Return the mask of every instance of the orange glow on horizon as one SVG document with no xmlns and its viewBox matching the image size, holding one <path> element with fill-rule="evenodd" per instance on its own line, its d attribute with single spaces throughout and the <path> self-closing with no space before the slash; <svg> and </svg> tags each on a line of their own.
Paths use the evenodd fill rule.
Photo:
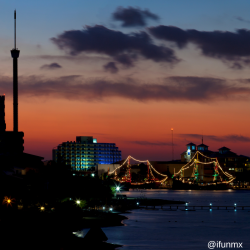
<svg viewBox="0 0 250 250">
<path fill-rule="evenodd" d="M 155 102 L 143 103 L 122 99 L 114 99 L 104 102 L 90 102 L 70 101 L 63 99 L 40 99 L 32 98 L 26 99 L 20 96 L 19 107 L 19 131 L 24 131 L 24 152 L 41 156 L 48 160 L 52 159 L 52 149 L 63 142 L 68 141 L 75 141 L 76 136 L 93 136 L 100 143 L 116 143 L 116 145 L 122 152 L 122 158 L 125 159 L 129 154 L 141 159 L 158 160 L 171 160 L 172 150 L 172 136 L 166 131 L 166 127 L 175 128 L 175 147 L 176 156 L 180 159 L 180 155 L 186 148 L 186 144 L 192 142 L 200 145 L 202 138 L 197 136 L 205 131 L 204 139 L 204 143 L 209 146 L 210 150 L 215 151 L 222 146 L 226 146 L 234 152 L 238 154 L 248 155 L 249 142 L 240 141 L 236 142 L 219 138 L 222 136 L 237 134 L 239 130 L 243 136 L 250 137 L 248 126 L 250 122 L 250 117 L 245 115 L 248 113 L 247 106 L 237 102 L 233 102 L 220 105 L 209 105 L 205 104 L 189 103 L 190 110 L 196 110 L 196 112 L 186 112 L 181 102 L 176 102 L 173 108 L 166 109 L 166 107 L 171 107 L 171 102 Z M 13 106 L 12 99 L 9 95 L 6 99 L 5 105 L 6 131 L 12 131 L 13 117 Z M 218 137 L 218 140 L 213 140 L 213 136 Z M 228 105 L 226 111 L 224 105 Z M 188 135 L 197 135 L 192 137 Z"/>
</svg>

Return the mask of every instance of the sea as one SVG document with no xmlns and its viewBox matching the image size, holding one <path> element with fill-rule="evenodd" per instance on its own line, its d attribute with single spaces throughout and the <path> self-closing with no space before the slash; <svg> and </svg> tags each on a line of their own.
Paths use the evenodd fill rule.
<svg viewBox="0 0 250 250">
<path fill-rule="evenodd" d="M 129 211 L 130 213 L 122 214 L 128 218 L 123 221 L 124 226 L 101 228 L 108 238 L 108 242 L 122 245 L 121 250 L 147 250 L 170 249 L 190 249 L 194 250 L 213 249 L 250 249 L 250 191 L 246 190 L 170 190 L 161 190 L 157 189 L 147 190 L 132 190 L 120 193 L 129 197 L 142 198 L 163 199 L 177 201 L 184 201 L 188 203 L 187 210 L 185 208 L 175 210 L 175 205 L 172 206 L 173 210 L 167 210 L 168 206 L 163 206 L 163 209 L 156 207 L 158 209 L 146 209 L 142 208 Z M 195 209 L 191 206 L 210 206 L 212 203 L 212 208 Z M 229 209 L 221 208 L 218 210 L 216 206 L 231 206 Z M 88 229 L 82 230 L 82 238 L 87 233 Z M 242 210 L 241 206 L 249 206 Z M 232 206 L 237 206 L 235 210 Z"/>
</svg>

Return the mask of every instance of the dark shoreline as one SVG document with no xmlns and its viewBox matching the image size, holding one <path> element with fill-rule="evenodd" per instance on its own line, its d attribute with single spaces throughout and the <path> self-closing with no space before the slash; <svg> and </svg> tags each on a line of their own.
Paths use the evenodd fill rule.
<svg viewBox="0 0 250 250">
<path fill-rule="evenodd" d="M 0 221 L 1 238 L 6 242 L 10 242 L 8 249 L 14 249 L 21 248 L 29 250 L 40 249 L 54 249 L 58 250 L 75 249 L 80 247 L 84 247 L 84 249 L 115 249 L 121 246 L 108 243 L 95 241 L 91 243 L 82 238 L 76 236 L 72 233 L 83 230 L 81 229 L 94 228 L 98 228 L 118 226 L 124 226 L 123 221 L 129 218 L 120 214 L 129 213 L 129 210 L 140 208 L 136 203 L 138 199 L 134 198 L 131 198 L 127 200 L 115 200 L 117 204 L 113 204 L 114 212 L 107 212 L 100 210 L 85 210 L 78 214 L 65 211 L 64 212 L 48 211 L 41 212 L 36 209 L 24 209 L 18 210 L 12 207 L 5 208 L 1 208 Z M 148 204 L 148 205 L 175 204 L 183 204 L 184 202 L 155 199 L 141 199 L 139 204 L 143 205 Z M 124 202 L 128 204 L 123 209 Z"/>
</svg>

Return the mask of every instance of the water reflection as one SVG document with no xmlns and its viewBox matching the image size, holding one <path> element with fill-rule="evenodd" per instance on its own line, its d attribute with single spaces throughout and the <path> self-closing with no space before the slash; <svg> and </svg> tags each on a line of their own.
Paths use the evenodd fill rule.
<svg viewBox="0 0 250 250">
<path fill-rule="evenodd" d="M 123 245 L 122 249 L 127 250 L 135 250 L 175 249 L 208 249 L 207 245 L 209 241 L 236 241 L 243 242 L 244 249 L 250 249 L 250 241 L 248 234 L 250 227 L 249 223 L 250 209 L 241 210 L 237 209 L 223 210 L 211 209 L 191 211 L 182 211 L 179 209 L 175 211 L 160 210 L 150 210 L 138 209 L 129 214 L 123 214 L 130 218 L 124 221 L 127 227 L 108 227 L 103 229 L 110 242 Z M 141 193 L 147 198 L 178 200 L 183 200 L 189 202 L 188 206 L 197 205 L 208 205 L 212 202 L 212 206 L 227 205 L 233 206 L 236 202 L 237 207 L 241 205 L 250 205 L 250 192 L 243 190 L 232 191 L 224 190 L 217 191 L 203 190 L 182 191 L 166 190 L 142 190 L 136 191 L 122 192 L 129 197 L 140 197 Z"/>
</svg>

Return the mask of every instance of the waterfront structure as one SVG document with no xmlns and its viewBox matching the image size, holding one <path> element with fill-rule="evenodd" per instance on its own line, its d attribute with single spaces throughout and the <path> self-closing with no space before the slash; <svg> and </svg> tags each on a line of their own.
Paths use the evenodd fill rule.
<svg viewBox="0 0 250 250">
<path fill-rule="evenodd" d="M 224 147 L 219 148 L 218 151 L 213 151 L 209 150 L 207 145 L 203 144 L 203 143 L 197 146 L 192 143 L 190 143 L 185 146 L 187 146 L 187 150 L 181 154 L 181 161 L 184 162 L 189 162 L 190 160 L 190 156 L 189 145 L 192 144 L 195 149 L 192 150 L 191 159 L 196 152 L 197 151 L 199 151 L 204 155 L 211 158 L 217 158 L 220 164 L 224 171 L 228 171 L 229 173 L 238 172 L 243 172 L 244 169 L 250 171 L 250 157 L 249 157 L 242 155 L 238 155 L 235 153 L 231 151 L 231 149 Z M 206 157 L 202 157 L 205 163 L 207 161 Z"/>
<path fill-rule="evenodd" d="M 197 145 L 192 142 L 186 145 L 186 150 L 181 155 L 181 159 L 174 161 L 150 161 L 152 165 L 157 171 L 170 177 L 166 182 L 171 182 L 171 177 L 175 177 L 183 182 L 190 183 L 194 180 L 202 184 L 206 183 L 217 182 L 228 180 L 228 176 L 222 173 L 222 171 L 218 169 L 218 166 L 215 162 L 217 158 L 219 165 L 225 173 L 226 172 L 232 176 L 236 177 L 236 181 L 249 181 L 250 171 L 250 157 L 245 156 L 236 154 L 226 147 L 222 147 L 217 150 L 219 151 L 213 151 L 209 150 L 209 146 L 204 144 L 202 139 L 202 144 Z M 181 169 L 190 162 L 193 162 L 192 166 Z"/>
<path fill-rule="evenodd" d="M 52 150 L 53 160 L 56 162 L 65 163 L 66 165 L 70 165 L 73 171 L 95 171 L 98 164 L 111 164 L 121 160 L 121 151 L 117 148 L 115 143 L 98 143 L 96 139 L 91 136 L 77 136 L 75 141 L 70 141 L 64 142 L 56 147 Z"/>
<path fill-rule="evenodd" d="M 115 171 L 115 175 L 119 174 L 120 172 L 120 161 L 119 163 L 109 164 L 98 164 L 95 169 L 96 173 L 97 171 L 98 176 L 102 176 L 100 175 L 107 173 L 114 171 Z"/>
</svg>

